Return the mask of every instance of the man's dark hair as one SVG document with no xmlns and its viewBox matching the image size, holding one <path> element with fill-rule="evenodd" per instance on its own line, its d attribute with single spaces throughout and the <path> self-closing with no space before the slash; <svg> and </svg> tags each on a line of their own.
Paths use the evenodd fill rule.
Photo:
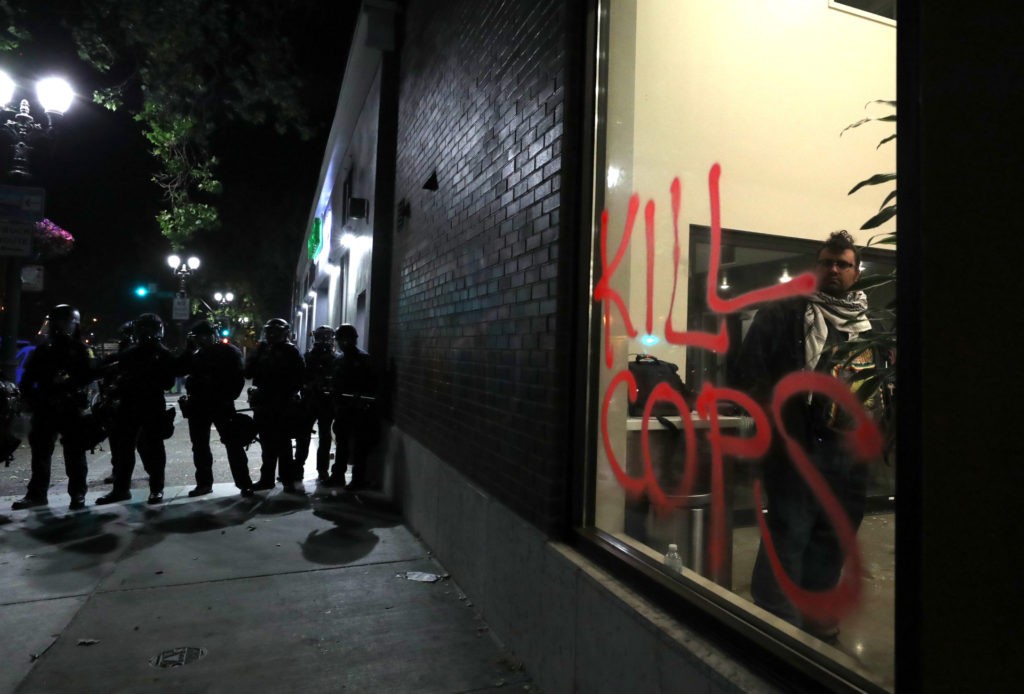
<svg viewBox="0 0 1024 694">
<path fill-rule="evenodd" d="M 827 239 L 818 250 L 818 257 L 824 249 L 836 254 L 841 254 L 847 250 L 853 251 L 855 259 L 855 267 L 859 269 L 861 262 L 860 252 L 854 241 L 853 237 L 845 230 L 840 230 L 831 233 Z"/>
</svg>

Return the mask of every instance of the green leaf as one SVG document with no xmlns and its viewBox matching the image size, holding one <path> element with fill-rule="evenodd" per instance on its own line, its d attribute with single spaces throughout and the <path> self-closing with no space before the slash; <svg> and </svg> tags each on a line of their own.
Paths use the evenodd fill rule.
<svg viewBox="0 0 1024 694">
<path fill-rule="evenodd" d="M 884 144 L 891 141 L 896 139 L 897 135 L 898 134 L 894 133 L 886 137 L 881 140 L 876 147 L 876 149 L 880 148 Z"/>
<path fill-rule="evenodd" d="M 873 118 L 863 118 L 845 127 L 840 133 L 840 137 L 847 131 L 858 127 L 862 125 L 873 121 Z"/>
<path fill-rule="evenodd" d="M 897 241 L 895 230 L 891 233 L 887 232 L 883 234 L 877 234 L 870 237 L 866 245 L 867 246 L 871 246 L 877 244 L 882 244 L 895 245 Z"/>
<path fill-rule="evenodd" d="M 884 208 L 862 225 L 860 229 L 865 230 L 875 228 L 881 225 L 896 216 L 897 212 L 896 205 L 891 205 Z"/>
<path fill-rule="evenodd" d="M 882 208 L 891 201 L 895 199 L 897 195 L 897 191 L 895 189 L 889 193 L 883 201 L 879 207 L 880 210 Z"/>
<path fill-rule="evenodd" d="M 852 194 L 863 187 L 870 185 L 877 185 L 896 180 L 896 173 L 886 173 L 884 174 L 876 174 L 867 179 L 861 181 L 852 188 L 848 193 L 848 195 Z"/>
<path fill-rule="evenodd" d="M 881 393 L 882 377 L 876 374 L 874 374 L 865 378 L 857 379 L 859 386 L 854 393 L 862 404 L 867 402 L 876 396 Z"/>
</svg>

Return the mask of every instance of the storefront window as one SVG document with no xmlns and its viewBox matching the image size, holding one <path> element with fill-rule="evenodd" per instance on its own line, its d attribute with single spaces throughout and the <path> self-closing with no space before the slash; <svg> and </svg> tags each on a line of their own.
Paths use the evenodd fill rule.
<svg viewBox="0 0 1024 694">
<path fill-rule="evenodd" d="M 677 0 L 607 0 L 600 13 L 596 159 L 591 418 L 593 451 L 585 523 L 671 578 L 681 593 L 693 589 L 844 677 L 888 689 L 893 684 L 895 447 L 889 436 L 895 389 L 879 377 L 895 358 L 885 340 L 894 323 L 895 283 L 880 283 L 854 295 L 867 277 L 888 277 L 895 270 L 894 246 L 878 242 L 894 230 L 894 218 L 866 231 L 860 227 L 888 202 L 884 185 L 849 192 L 858 182 L 895 169 L 893 101 L 895 93 L 895 26 L 832 8 L 827 0 L 779 0 L 772 2 Z M 855 249 L 822 246 L 831 233 L 843 229 L 851 233 Z M 844 128 L 862 118 L 877 118 L 849 131 Z"/>
</svg>

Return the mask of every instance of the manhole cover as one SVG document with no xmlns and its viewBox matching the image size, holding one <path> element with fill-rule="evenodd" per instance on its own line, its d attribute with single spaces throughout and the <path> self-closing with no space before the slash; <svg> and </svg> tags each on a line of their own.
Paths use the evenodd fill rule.
<svg viewBox="0 0 1024 694">
<path fill-rule="evenodd" d="M 177 647 L 160 653 L 149 660 L 150 664 L 155 667 L 168 668 L 184 666 L 195 662 L 204 657 L 207 653 L 206 648 L 194 647 Z"/>
</svg>

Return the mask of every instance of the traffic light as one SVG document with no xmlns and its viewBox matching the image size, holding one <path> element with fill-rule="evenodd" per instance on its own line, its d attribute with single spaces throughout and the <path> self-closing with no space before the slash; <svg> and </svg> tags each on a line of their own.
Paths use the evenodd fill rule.
<svg viewBox="0 0 1024 694">
<path fill-rule="evenodd" d="M 139 298 L 144 298 L 148 295 L 149 291 L 147 286 L 143 285 L 138 285 L 134 290 L 134 294 Z"/>
<path fill-rule="evenodd" d="M 220 335 L 223 337 L 229 337 L 230 335 L 230 329 L 226 327 L 222 327 L 220 331 Z"/>
</svg>

